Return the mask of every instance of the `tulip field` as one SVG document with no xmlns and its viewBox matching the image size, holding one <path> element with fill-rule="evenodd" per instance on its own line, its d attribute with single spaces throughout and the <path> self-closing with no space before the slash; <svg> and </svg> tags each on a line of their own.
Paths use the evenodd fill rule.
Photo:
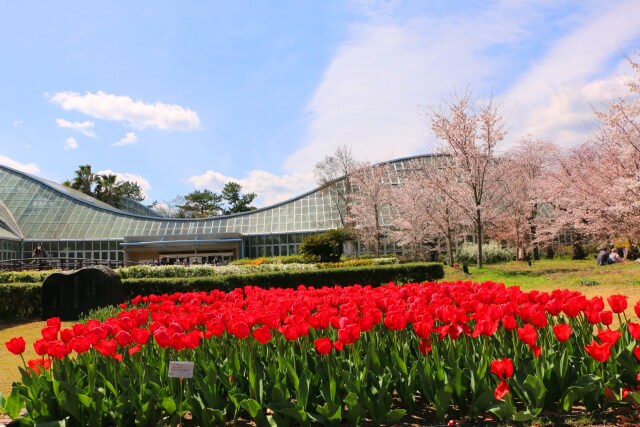
<svg viewBox="0 0 640 427">
<path fill-rule="evenodd" d="M 14 384 L 11 394 L 0 399 L 5 412 L 25 425 L 64 420 L 66 426 L 175 425 L 210 426 L 247 418 L 259 425 L 287 425 L 394 424 L 416 411 L 429 411 L 435 419 L 444 420 L 453 412 L 470 420 L 489 416 L 501 420 L 528 421 L 547 411 L 566 413 L 577 405 L 592 413 L 614 406 L 637 406 L 640 402 L 640 344 L 640 324 L 628 320 L 625 310 L 633 308 L 640 317 L 640 303 L 629 302 L 624 295 L 588 298 L 576 290 L 528 291 L 491 282 L 479 283 L 461 281 L 396 285 L 282 289 L 240 288 L 226 293 L 219 291 L 138 297 L 116 309 L 102 310 L 91 319 L 63 329 L 58 319 L 48 319 L 40 340 L 31 343 L 40 357 L 23 361 L 22 381 Z M 182 378 L 169 375 L 171 361 L 193 362 L 193 371 Z M 6 349 L 21 358 L 27 344 L 20 336 L 6 342 Z"/>
</svg>

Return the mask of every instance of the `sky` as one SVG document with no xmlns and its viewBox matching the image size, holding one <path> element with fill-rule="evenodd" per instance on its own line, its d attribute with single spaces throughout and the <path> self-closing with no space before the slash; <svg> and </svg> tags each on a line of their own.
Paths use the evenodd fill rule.
<svg viewBox="0 0 640 427">
<path fill-rule="evenodd" d="M 78 1 L 41 1 L 3 2 L 0 28 L 0 163 L 57 182 L 72 178 L 79 165 L 89 164 L 95 172 L 117 174 L 120 179 L 136 181 L 146 194 L 145 204 L 170 202 L 199 188 L 219 192 L 227 181 L 239 182 L 244 192 L 257 192 L 256 207 L 265 207 L 315 189 L 314 165 L 343 145 L 349 146 L 355 159 L 374 162 L 437 151 L 439 143 L 429 129 L 428 112 L 456 94 L 469 90 L 477 99 L 497 98 L 508 131 L 501 148 L 506 149 L 528 134 L 567 147 L 587 141 L 594 124 L 593 109 L 626 92 L 624 81 L 633 76 L 624 57 L 640 50 L 640 1 L 539 0 L 465 1 L 298 0 L 82 2 Z"/>
</svg>

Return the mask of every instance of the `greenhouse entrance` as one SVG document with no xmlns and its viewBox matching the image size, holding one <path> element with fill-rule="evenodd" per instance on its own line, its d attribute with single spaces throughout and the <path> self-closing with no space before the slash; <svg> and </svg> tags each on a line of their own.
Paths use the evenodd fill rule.
<svg viewBox="0 0 640 427">
<path fill-rule="evenodd" d="M 197 265 L 226 263 L 232 260 L 244 257 L 244 246 L 242 235 L 238 233 L 225 233 L 223 234 L 197 235 L 165 236 L 161 238 L 146 236 L 131 236 L 125 237 L 123 245 L 125 254 L 125 261 L 149 264 L 168 264 L 172 265 L 179 264 Z"/>
</svg>

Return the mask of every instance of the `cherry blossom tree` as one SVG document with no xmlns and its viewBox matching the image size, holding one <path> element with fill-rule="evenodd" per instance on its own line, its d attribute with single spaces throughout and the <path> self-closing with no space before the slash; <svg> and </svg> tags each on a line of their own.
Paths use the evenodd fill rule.
<svg viewBox="0 0 640 427">
<path fill-rule="evenodd" d="M 498 164 L 502 197 L 501 210 L 494 222 L 492 236 L 498 239 L 513 241 L 520 260 L 530 249 L 535 259 L 539 259 L 538 250 L 538 231 L 540 219 L 540 210 L 545 202 L 545 190 L 559 152 L 558 147 L 552 143 L 528 136 L 521 138 L 518 144 L 502 155 Z"/>
<path fill-rule="evenodd" d="M 354 225 L 354 230 L 358 240 L 372 249 L 376 256 L 380 255 L 383 240 L 388 233 L 391 198 L 391 190 L 390 179 L 387 164 L 373 165 L 367 162 L 361 162 L 351 175 L 351 182 L 354 191 L 351 195 L 350 211 L 347 220 Z"/>
<path fill-rule="evenodd" d="M 590 141 L 570 150 L 562 156 L 558 170 L 553 177 L 553 203 L 559 213 L 556 226 L 570 225 L 579 232 L 600 239 L 608 239 L 615 236 L 626 237 L 633 241 L 637 242 L 640 223 L 640 66 L 638 59 L 639 54 L 627 58 L 636 75 L 627 85 L 630 93 L 625 97 L 620 96 L 607 103 L 604 109 L 595 111 L 598 126 Z"/>
<path fill-rule="evenodd" d="M 439 188 L 450 200 L 456 204 L 472 223 L 477 242 L 478 251 L 477 266 L 483 267 L 482 248 L 484 225 L 497 210 L 499 186 L 497 184 L 500 178 L 496 170 L 496 145 L 504 139 L 505 133 L 502 117 L 493 98 L 485 102 L 471 99 L 471 94 L 467 92 L 462 95 L 455 94 L 428 113 L 432 130 L 441 143 L 440 152 L 446 156 L 442 164 L 444 175 L 451 178 L 449 182 L 440 184 Z"/>
<path fill-rule="evenodd" d="M 357 168 L 357 163 L 352 155 L 350 147 L 346 145 L 338 146 L 332 155 L 327 155 L 324 159 L 315 165 L 314 171 L 318 184 L 324 189 L 329 192 L 333 202 L 337 209 L 340 220 L 343 227 L 348 226 L 347 221 L 349 214 L 352 190 L 351 177 L 352 172 Z"/>
<path fill-rule="evenodd" d="M 393 188 L 393 230 L 392 235 L 400 245 L 411 247 L 414 259 L 421 255 L 425 241 L 445 241 L 449 265 L 453 265 L 453 245 L 464 225 L 464 216 L 457 205 L 441 189 L 449 180 L 441 166 L 442 156 L 432 156 L 426 159 L 416 159 L 408 165 L 408 172 L 404 175 L 402 185 Z"/>
</svg>

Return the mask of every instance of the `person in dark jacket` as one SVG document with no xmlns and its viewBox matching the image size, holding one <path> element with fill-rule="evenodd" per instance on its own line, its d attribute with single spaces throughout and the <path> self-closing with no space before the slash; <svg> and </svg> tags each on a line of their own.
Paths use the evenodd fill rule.
<svg viewBox="0 0 640 427">
<path fill-rule="evenodd" d="M 609 247 L 605 247 L 600 250 L 600 251 L 597 256 L 597 265 L 600 266 L 608 265 L 609 255 Z"/>
</svg>

